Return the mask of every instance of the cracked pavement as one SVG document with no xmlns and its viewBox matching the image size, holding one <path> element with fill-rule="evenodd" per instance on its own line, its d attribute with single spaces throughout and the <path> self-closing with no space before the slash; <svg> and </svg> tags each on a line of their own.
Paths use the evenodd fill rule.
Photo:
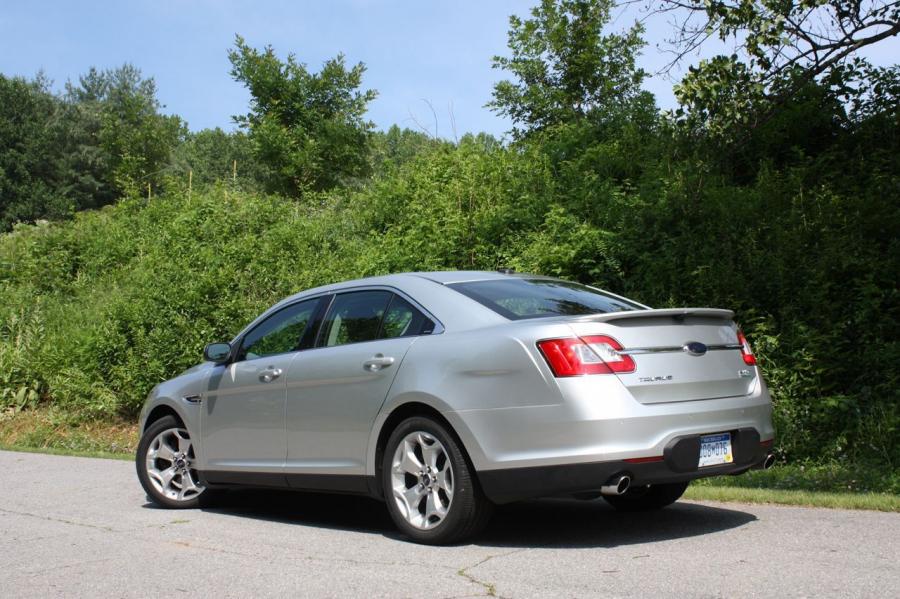
<svg viewBox="0 0 900 599">
<path fill-rule="evenodd" d="M 510 598 L 539 597 L 872 597 L 893 594 L 900 585 L 900 514 L 734 504 L 682 502 L 655 514 L 618 514 L 601 502 L 547 500 L 502 506 L 486 531 L 472 543 L 450 547 L 421 547 L 399 539 L 382 504 L 365 498 L 266 491 L 231 492 L 215 509 L 174 511 L 157 509 L 147 503 L 130 462 L 0 451 L 0 594 L 4 597 L 64 596 L 145 597 L 170 596 L 414 597 L 451 598 L 494 596 Z"/>
</svg>

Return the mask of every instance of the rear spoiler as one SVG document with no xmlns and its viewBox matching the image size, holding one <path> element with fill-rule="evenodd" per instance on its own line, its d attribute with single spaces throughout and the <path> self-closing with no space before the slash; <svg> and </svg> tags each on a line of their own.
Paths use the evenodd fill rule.
<svg viewBox="0 0 900 599">
<path fill-rule="evenodd" d="M 609 322 L 618 320 L 669 317 L 680 319 L 689 316 L 712 318 L 724 320 L 733 320 L 734 312 L 730 310 L 705 308 L 675 308 L 671 309 L 653 309 L 625 311 L 588 315 L 575 318 L 576 321 L 603 322 Z"/>
</svg>

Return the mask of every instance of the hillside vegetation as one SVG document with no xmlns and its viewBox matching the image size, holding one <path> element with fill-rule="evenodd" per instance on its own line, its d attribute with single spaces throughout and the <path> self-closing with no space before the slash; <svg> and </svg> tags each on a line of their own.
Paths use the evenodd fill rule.
<svg viewBox="0 0 900 599">
<path fill-rule="evenodd" d="M 197 362 L 204 342 L 229 338 L 261 310 L 286 295 L 308 287 L 353 277 L 412 270 L 508 267 L 591 282 L 654 306 L 707 305 L 734 308 L 753 342 L 775 396 L 781 452 L 792 457 L 897 459 L 896 358 L 897 297 L 892 282 L 898 267 L 897 237 L 885 234 L 896 222 L 894 202 L 880 192 L 886 174 L 871 173 L 872 188 L 841 194 L 838 184 L 806 186 L 804 170 L 764 171 L 752 185 L 738 186 L 709 181 L 699 187 L 692 174 L 661 165 L 635 183 L 615 185 L 578 181 L 576 190 L 565 189 L 544 159 L 466 139 L 457 146 L 438 148 L 390 171 L 362 191 L 320 194 L 306 203 L 215 187 L 192 195 L 176 190 L 152 200 L 131 197 L 103 210 L 79 213 L 71 223 L 20 226 L 0 240 L 0 307 L 3 324 L 0 361 L 6 404 L 51 402 L 83 417 L 133 416 L 152 385 Z"/>
<path fill-rule="evenodd" d="M 282 64 L 270 49 L 255 51 L 239 39 L 231 56 L 235 77 L 247 85 L 254 99 L 242 133 L 209 131 L 185 136 L 169 153 L 168 171 L 155 173 L 149 198 L 142 182 L 147 162 L 120 161 L 102 188 L 119 199 L 104 207 L 25 219 L 0 237 L 0 404 L 8 418 L 50 409 L 66 426 L 133 419 L 151 387 L 199 361 L 204 342 L 228 339 L 269 304 L 298 290 L 345 279 L 412 270 L 510 268 L 590 283 L 655 307 L 704 306 L 732 308 L 753 345 L 774 396 L 779 458 L 809 466 L 830 488 L 900 491 L 900 292 L 897 277 L 900 267 L 900 69 L 847 64 L 820 77 L 786 73 L 775 91 L 793 90 L 774 99 L 743 98 L 721 80 L 703 108 L 694 94 L 688 112 L 660 114 L 633 59 L 641 44 L 639 27 L 620 37 L 599 34 L 608 16 L 608 2 L 544 1 L 531 22 L 511 21 L 512 61 L 497 60 L 517 78 L 497 86 L 492 106 L 516 123 L 511 142 L 473 134 L 452 142 L 397 128 L 377 134 L 360 117 L 371 92 L 356 92 L 364 69 L 332 60 L 316 75 L 292 58 Z M 66 206 L 64 187 L 52 191 L 32 176 L 24 193 L 32 210 L 43 193 L 52 207 Z M 715 107 L 724 99 L 749 111 L 736 115 Z M 18 181 L 0 167 L 0 186 Z M 102 120 L 112 140 L 117 129 L 108 115 Z M 6 88 L 40 94 L 20 81 Z M 114 112 L 103 95 L 93 101 Z"/>
</svg>

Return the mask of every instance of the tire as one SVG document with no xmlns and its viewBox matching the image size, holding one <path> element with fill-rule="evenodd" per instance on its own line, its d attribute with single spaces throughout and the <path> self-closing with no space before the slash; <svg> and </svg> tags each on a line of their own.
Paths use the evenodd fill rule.
<svg viewBox="0 0 900 599">
<path fill-rule="evenodd" d="M 631 488 L 622 495 L 603 495 L 604 499 L 617 510 L 622 511 L 635 512 L 659 510 L 677 501 L 687 489 L 689 482 L 674 483 L 651 485 Z"/>
<path fill-rule="evenodd" d="M 142 435 L 136 454 L 136 466 L 138 478 L 148 497 L 152 502 L 162 507 L 174 509 L 186 509 L 200 507 L 210 494 L 199 482 L 196 469 L 192 468 L 195 457 L 191 440 L 187 428 L 173 416 L 166 416 L 151 424 Z"/>
<path fill-rule="evenodd" d="M 461 446 L 443 425 L 428 417 L 415 416 L 401 422 L 393 432 L 386 445 L 382 465 L 382 486 L 388 510 L 398 529 L 411 540 L 418 543 L 436 545 L 456 542 L 475 535 L 483 529 L 493 513 L 493 504 L 485 498 L 478 486 L 474 471 L 469 464 Z"/>
</svg>

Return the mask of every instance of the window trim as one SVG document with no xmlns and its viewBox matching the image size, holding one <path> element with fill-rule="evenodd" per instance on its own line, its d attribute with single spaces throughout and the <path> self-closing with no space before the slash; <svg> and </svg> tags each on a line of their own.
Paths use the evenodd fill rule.
<svg viewBox="0 0 900 599">
<path fill-rule="evenodd" d="M 232 340 L 231 345 L 239 348 L 244 338 L 249 333 L 277 312 L 301 302 L 316 299 L 322 300 L 319 310 L 304 333 L 304 337 L 312 332 L 311 327 L 315 328 L 313 335 L 313 346 L 301 347 L 300 352 L 310 351 L 326 348 L 317 345 L 324 318 L 334 299 L 337 295 L 349 292 L 373 290 L 386 290 L 402 297 L 433 322 L 435 326 L 432 332 L 427 335 L 410 335 L 408 338 L 443 334 L 446 330 L 442 322 L 437 318 L 419 302 L 403 291 L 393 286 L 384 284 L 372 285 L 362 284 L 325 290 L 306 296 L 293 297 L 283 305 L 276 304 L 262 313 Z M 232 359 L 228 363 L 238 362 L 240 360 Z"/>
</svg>

